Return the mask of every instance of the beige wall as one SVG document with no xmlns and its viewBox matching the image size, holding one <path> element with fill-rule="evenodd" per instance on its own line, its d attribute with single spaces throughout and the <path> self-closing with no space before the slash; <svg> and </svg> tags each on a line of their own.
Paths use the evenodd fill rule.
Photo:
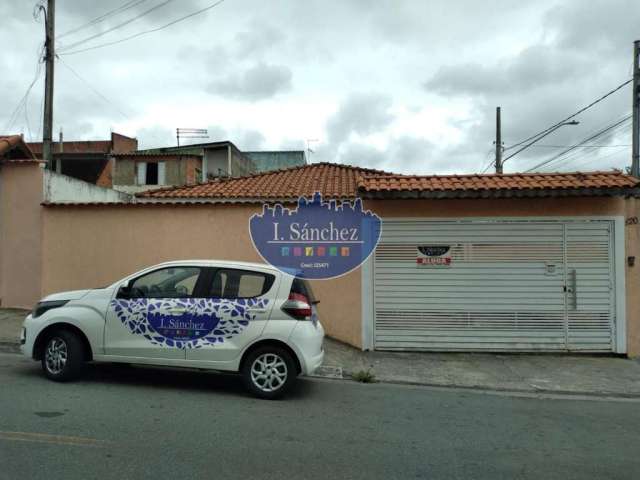
<svg viewBox="0 0 640 480">
<path fill-rule="evenodd" d="M 629 265 L 626 258 L 626 284 L 627 294 L 626 299 L 627 321 L 627 338 L 628 352 L 629 356 L 640 357 L 640 237 L 639 212 L 640 202 L 636 199 L 629 199 L 626 205 L 627 207 L 625 233 L 626 253 L 626 257 L 635 257 L 635 262 L 633 266 Z"/>
<path fill-rule="evenodd" d="M 36 300 L 40 298 L 41 282 L 42 209 L 40 205 L 43 193 L 42 170 L 37 162 L 16 162 L 0 164 L 0 304 L 4 307 L 16 307 L 31 308 Z"/>
<path fill-rule="evenodd" d="M 140 269 L 163 261 L 186 259 L 224 259 L 262 262 L 251 243 L 248 228 L 249 217 L 262 209 L 257 206 L 229 205 L 153 205 L 129 206 L 53 206 L 44 208 L 44 227 L 45 231 L 42 280 L 43 295 L 64 290 L 104 286 Z M 360 274 L 356 272 L 339 279 L 313 282 L 314 291 L 320 300 L 319 312 L 328 334 L 356 346 L 361 345 L 360 320 Z"/>
</svg>

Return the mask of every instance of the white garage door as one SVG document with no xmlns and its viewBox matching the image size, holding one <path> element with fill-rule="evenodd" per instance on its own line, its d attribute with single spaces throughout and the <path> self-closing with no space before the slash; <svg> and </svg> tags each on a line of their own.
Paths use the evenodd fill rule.
<svg viewBox="0 0 640 480">
<path fill-rule="evenodd" d="M 612 351 L 615 325 L 612 237 L 612 221 L 460 221 L 384 220 L 381 239 L 374 256 L 374 309 L 375 315 L 374 344 L 376 349 L 387 350 Z"/>
</svg>

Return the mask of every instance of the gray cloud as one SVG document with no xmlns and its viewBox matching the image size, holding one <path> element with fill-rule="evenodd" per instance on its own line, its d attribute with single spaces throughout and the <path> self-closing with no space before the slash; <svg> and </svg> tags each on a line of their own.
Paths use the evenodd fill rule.
<svg viewBox="0 0 640 480">
<path fill-rule="evenodd" d="M 236 55 L 242 58 L 249 56 L 254 57 L 282 44 L 286 38 L 282 31 L 272 26 L 265 23 L 264 19 L 251 21 L 248 29 L 236 34 L 233 47 Z"/>
<path fill-rule="evenodd" d="M 368 94 L 357 93 L 353 95 L 343 102 L 339 109 L 329 120 L 327 124 L 327 132 L 328 138 L 336 147 L 353 133 L 364 135 L 370 134 L 384 129 L 393 122 L 394 117 L 389 111 L 392 102 L 390 97 L 386 95 L 372 93 Z"/>
<path fill-rule="evenodd" d="M 502 95 L 517 92 L 527 92 L 552 85 L 556 88 L 566 82 L 571 81 L 582 76 L 593 68 L 592 58 L 585 55 L 566 52 L 547 46 L 540 45 L 527 48 L 513 59 L 502 59 L 495 64 L 489 66 L 478 63 L 472 63 L 453 65 L 443 67 L 429 80 L 423 85 L 427 91 L 448 95 L 464 94 L 469 95 Z"/>
<path fill-rule="evenodd" d="M 322 139 L 311 159 L 352 162 L 396 171 L 445 172 L 480 171 L 488 161 L 487 153 L 493 148 L 495 105 L 503 107 L 503 137 L 508 146 L 571 114 L 630 76 L 631 42 L 640 35 L 640 13 L 635 0 L 540 0 L 532 3 L 501 0 L 447 2 L 443 0 L 395 0 L 334 2 L 329 9 L 323 0 L 256 2 L 252 0 L 236 0 L 169 28 L 123 44 L 62 58 L 109 101 L 105 102 L 59 63 L 56 69 L 55 132 L 63 125 L 66 138 L 104 138 L 125 121 L 117 110 L 125 111 L 137 127 L 142 117 L 152 119 L 139 136 L 150 144 L 175 143 L 173 118 L 194 120 L 192 126 L 219 125 L 218 138 L 263 148 L 300 145 L 309 137 Z M 5 22 L 0 32 L 0 44 L 12 46 L 0 52 L 0 71 L 12 72 L 0 77 L 0 128 L 4 125 L 33 78 L 44 26 L 32 20 L 32 3 L 0 0 L 0 13 Z M 541 143 L 567 146 L 628 112 L 631 95 L 627 87 L 579 117 L 580 126 L 560 128 Z M 122 0 L 66 0 L 58 2 L 56 31 L 63 32 L 123 4 Z M 175 0 L 160 9 L 100 39 L 111 40 L 161 24 L 202 7 L 205 0 Z M 397 124 L 406 124 L 408 114 L 439 126 L 449 120 L 450 132 L 427 132 L 435 145 L 421 144 L 421 139 L 398 134 Z M 64 39 L 77 40 L 115 25 L 163 0 L 147 0 L 126 13 Z M 526 168 L 558 151 L 533 147 L 508 162 L 507 171 Z M 40 79 L 31 93 L 27 110 L 31 131 L 37 134 L 43 86 Z M 603 159 L 588 165 L 610 167 L 612 159 L 622 166 L 628 159 L 628 150 L 604 159 L 613 150 L 603 149 Z M 27 131 L 25 110 L 20 110 L 11 131 Z M 361 138 L 373 134 L 391 146 L 383 150 Z M 586 153 L 580 161 L 559 166 L 574 169 L 599 157 Z M 245 118 L 224 121 L 237 108 Z M 327 114 L 329 105 L 341 105 L 334 115 Z M 154 124 L 168 127 L 166 133 L 154 130 Z M 607 142 L 627 144 L 628 137 Z M 366 95 L 371 90 L 389 95 Z M 166 111 L 164 119 L 153 116 Z"/>
<path fill-rule="evenodd" d="M 409 172 L 433 173 L 434 169 L 433 160 L 434 145 L 424 138 L 409 136 L 399 136 L 391 139 L 387 148 L 380 149 L 368 144 L 360 142 L 348 142 L 344 144 L 335 160 L 342 163 L 402 173 Z M 436 169 L 441 169 L 445 165 L 437 165 Z"/>
<path fill-rule="evenodd" d="M 212 82 L 208 89 L 210 93 L 242 100 L 256 101 L 266 99 L 287 91 L 291 89 L 292 83 L 292 72 L 288 67 L 281 65 L 271 65 L 260 62 L 239 74 L 232 74 L 228 75 L 222 79 Z"/>
</svg>

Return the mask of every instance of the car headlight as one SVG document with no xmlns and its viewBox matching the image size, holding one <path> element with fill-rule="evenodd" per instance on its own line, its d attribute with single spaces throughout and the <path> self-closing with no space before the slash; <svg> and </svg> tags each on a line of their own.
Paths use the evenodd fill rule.
<svg viewBox="0 0 640 480">
<path fill-rule="evenodd" d="M 40 316 L 49 310 L 63 306 L 69 302 L 69 300 L 56 300 L 54 301 L 44 301 L 38 302 L 32 311 L 32 317 L 36 318 Z"/>
</svg>

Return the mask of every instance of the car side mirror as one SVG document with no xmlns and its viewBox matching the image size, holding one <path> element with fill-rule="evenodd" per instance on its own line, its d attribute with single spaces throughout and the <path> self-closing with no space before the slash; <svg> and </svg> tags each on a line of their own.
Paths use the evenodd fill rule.
<svg viewBox="0 0 640 480">
<path fill-rule="evenodd" d="M 130 284 L 126 283 L 119 287 L 116 297 L 117 298 L 127 299 L 131 298 L 132 289 Z"/>
</svg>

